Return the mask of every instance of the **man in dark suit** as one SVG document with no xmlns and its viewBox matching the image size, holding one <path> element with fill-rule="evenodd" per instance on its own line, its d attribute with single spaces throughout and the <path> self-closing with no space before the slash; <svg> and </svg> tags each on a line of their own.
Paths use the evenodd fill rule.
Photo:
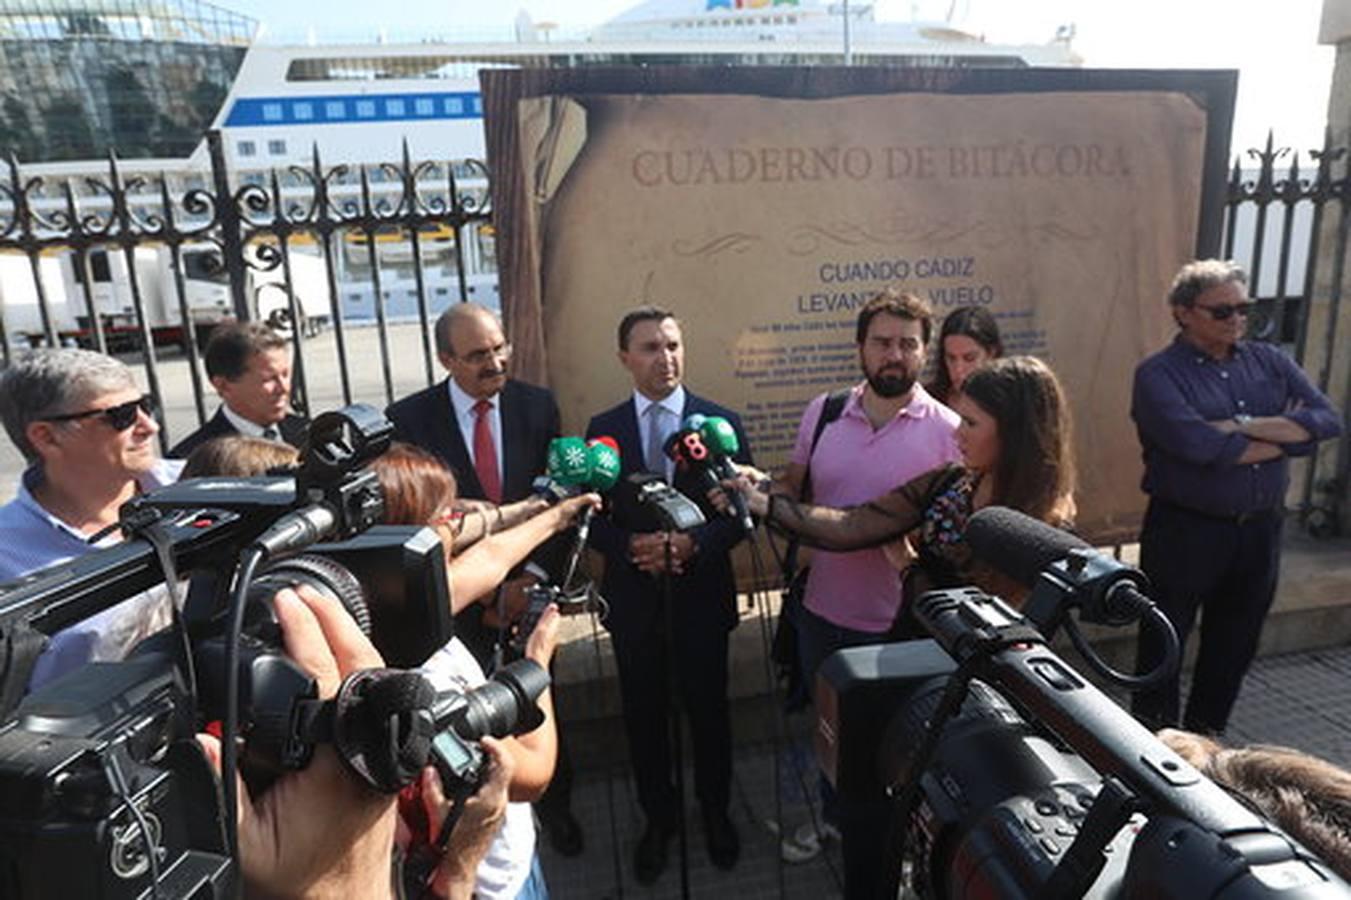
<svg viewBox="0 0 1351 900">
<path fill-rule="evenodd" d="M 680 823 L 682 799 L 676 795 L 668 735 L 672 685 L 679 685 L 692 736 L 696 794 L 701 804 L 709 859 L 720 868 L 732 868 L 739 857 L 739 836 L 728 817 L 731 777 L 731 740 L 727 688 L 728 634 L 737 621 L 735 582 L 729 552 L 744 534 L 733 520 L 719 517 L 688 533 L 665 533 L 639 521 L 624 521 L 620 511 L 594 524 L 591 542 L 606 558 L 602 592 L 612 605 L 606 623 L 612 638 L 621 687 L 623 712 L 639 801 L 648 820 L 635 852 L 636 877 L 643 884 L 654 882 L 665 866 L 668 842 Z M 680 324 L 669 311 L 647 306 L 626 314 L 618 328 L 619 359 L 633 378 L 633 396 L 590 420 L 587 437 L 611 436 L 619 444 L 623 477 L 642 470 L 671 478 L 673 468 L 661 450 L 666 439 L 688 415 L 722 416 L 734 426 L 740 445 L 739 462 L 751 463 L 746 437 L 737 414 L 687 392 L 683 386 L 683 345 Z M 671 602 L 669 616 L 663 613 L 663 579 L 666 575 L 669 543 Z M 667 668 L 669 655 L 676 677 Z"/>
<path fill-rule="evenodd" d="M 309 421 L 290 411 L 291 373 L 290 349 L 285 338 L 259 323 L 230 322 L 218 326 L 213 330 L 205 352 L 205 365 L 209 380 L 223 403 L 213 417 L 170 450 L 169 457 L 185 458 L 197 447 L 215 438 L 239 434 L 282 441 L 298 447 L 305 437 Z"/>
<path fill-rule="evenodd" d="M 531 496 L 533 479 L 546 471 L 548 445 L 560 432 L 560 412 L 551 391 L 506 377 L 506 366 L 512 352 L 496 313 L 472 302 L 449 306 L 434 325 L 438 358 L 450 375 L 446 380 L 393 403 L 386 411 L 398 438 L 439 456 L 455 474 L 459 497 L 499 504 L 519 501 Z M 571 773 L 564 745 L 560 743 L 560 757 L 550 789 L 537 805 L 553 846 L 567 856 L 582 852 L 582 830 L 569 810 Z M 486 606 L 474 603 L 455 616 L 456 636 L 469 647 L 486 671 L 492 668 L 498 633 Z M 519 598 L 526 582 L 544 577 L 558 555 L 557 541 L 540 548 L 524 576 L 507 581 L 501 592 Z"/>
</svg>

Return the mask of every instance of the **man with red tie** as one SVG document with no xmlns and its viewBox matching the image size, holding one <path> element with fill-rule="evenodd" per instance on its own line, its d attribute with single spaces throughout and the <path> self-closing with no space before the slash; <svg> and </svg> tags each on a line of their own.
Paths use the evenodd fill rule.
<svg viewBox="0 0 1351 900">
<path fill-rule="evenodd" d="M 549 442 L 560 434 L 560 415 L 554 395 L 546 389 L 508 378 L 506 368 L 513 351 L 495 312 L 472 302 L 451 305 L 436 321 L 435 336 L 438 358 L 450 376 L 444 381 L 397 401 L 386 410 L 397 438 L 438 455 L 455 474 L 459 497 L 499 504 L 523 500 L 531 495 L 533 479 L 546 471 Z M 548 793 L 536 805 L 552 843 L 562 854 L 573 855 L 582 851 L 582 832 L 569 810 L 570 765 L 563 754 Z M 455 615 L 455 635 L 470 649 L 486 672 L 492 670 L 498 628 L 483 618 L 495 601 L 491 596 Z M 546 568 L 556 569 L 557 545 L 546 544 L 534 558 Z M 522 581 L 548 574 L 537 566 L 528 563 L 529 574 L 507 582 L 503 590 L 520 591 Z"/>
</svg>

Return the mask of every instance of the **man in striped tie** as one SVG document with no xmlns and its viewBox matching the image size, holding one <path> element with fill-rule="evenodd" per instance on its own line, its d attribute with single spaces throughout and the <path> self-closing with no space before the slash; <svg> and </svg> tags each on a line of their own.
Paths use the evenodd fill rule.
<svg viewBox="0 0 1351 900">
<path fill-rule="evenodd" d="M 729 815 L 732 763 L 727 681 L 728 635 L 737 622 L 735 581 L 729 551 L 744 535 L 736 521 L 721 516 L 689 532 L 666 533 L 638 516 L 628 519 L 618 495 L 610 514 L 594 523 L 590 542 L 607 558 L 601 590 L 612 606 L 605 622 L 612 639 L 621 687 L 623 713 L 639 801 L 648 822 L 634 853 L 636 879 L 645 885 L 656 880 L 665 868 L 668 842 L 678 831 L 684 812 L 668 737 L 674 690 L 679 690 L 690 729 L 694 768 L 694 794 L 700 805 L 705 844 L 713 864 L 727 870 L 739 860 L 740 840 Z M 619 404 L 591 419 L 586 437 L 611 436 L 619 446 L 623 479 L 642 470 L 670 481 L 676 472 L 663 447 L 689 416 L 722 417 L 734 429 L 738 443 L 737 462 L 751 463 L 746 437 L 736 414 L 687 390 L 684 385 L 684 347 L 681 323 L 667 310 L 647 305 L 627 313 L 618 326 L 619 359 L 633 381 L 633 392 Z M 671 608 L 663 609 L 665 588 L 670 587 Z"/>
</svg>

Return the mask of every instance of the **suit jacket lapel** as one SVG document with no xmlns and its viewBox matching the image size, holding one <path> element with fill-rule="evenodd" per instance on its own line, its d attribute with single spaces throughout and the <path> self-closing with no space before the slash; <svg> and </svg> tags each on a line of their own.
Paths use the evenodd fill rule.
<svg viewBox="0 0 1351 900">
<path fill-rule="evenodd" d="M 500 419 L 502 431 L 501 439 L 503 460 L 501 476 L 504 498 L 517 496 L 523 492 L 518 490 L 521 486 L 517 483 L 523 474 L 524 464 L 522 457 L 526 450 L 525 443 L 528 436 L 528 411 L 524 409 L 522 399 L 513 386 L 513 382 L 507 381 L 500 395 Z"/>
<path fill-rule="evenodd" d="M 635 402 L 631 397 L 622 407 L 619 419 L 619 433 L 613 436 L 620 445 L 622 472 L 646 471 L 646 466 Z"/>
</svg>

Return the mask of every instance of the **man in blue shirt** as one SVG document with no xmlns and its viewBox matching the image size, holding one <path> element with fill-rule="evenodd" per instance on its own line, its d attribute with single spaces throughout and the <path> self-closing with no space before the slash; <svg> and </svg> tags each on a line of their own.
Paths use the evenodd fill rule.
<svg viewBox="0 0 1351 900">
<path fill-rule="evenodd" d="M 1172 622 L 1184 647 L 1199 610 L 1202 614 L 1200 646 L 1182 728 L 1203 733 L 1223 733 L 1246 672 L 1256 652 L 1263 622 L 1274 598 L 1279 564 L 1283 501 L 1289 479 L 1289 457 L 1312 454 L 1317 442 L 1340 435 L 1341 421 L 1326 398 L 1287 355 L 1271 344 L 1242 340 L 1250 303 L 1243 270 L 1229 261 L 1202 260 L 1184 266 L 1175 279 L 1168 298 L 1180 331 L 1172 345 L 1142 361 L 1135 373 L 1132 412 L 1142 446 L 1145 466 L 1142 488 L 1150 497 L 1141 535 L 1141 565 L 1151 581 L 1155 599 Z M 1153 729 L 1178 725 L 1181 704 L 1176 676 L 1158 688 L 1135 694 L 1132 712 Z M 1144 630 L 1138 644 L 1137 671 L 1153 669 L 1164 651 L 1153 630 Z"/>
<path fill-rule="evenodd" d="M 115 359 L 85 350 L 59 349 L 30 353 L 0 374 L 0 417 L 10 438 L 29 463 L 13 500 L 0 508 L 0 583 L 81 555 L 120 539 L 116 531 L 94 546 L 87 539 L 117 522 L 119 507 L 137 493 L 175 481 L 183 464 L 159 459 L 153 399 L 141 393 L 129 369 Z M 129 599 L 56 634 L 39 658 L 28 683 L 31 689 L 90 660 L 118 660 L 137 642 L 169 622 L 166 592 L 157 588 Z"/>
</svg>

